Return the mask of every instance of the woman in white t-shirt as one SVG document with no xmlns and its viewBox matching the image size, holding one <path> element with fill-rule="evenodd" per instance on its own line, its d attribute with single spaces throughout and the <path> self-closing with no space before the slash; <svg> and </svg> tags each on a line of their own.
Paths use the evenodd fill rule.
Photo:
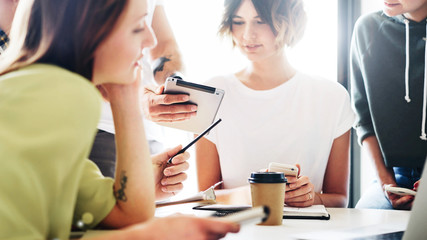
<svg viewBox="0 0 427 240">
<path fill-rule="evenodd" d="M 242 0 L 225 0 L 225 10 L 220 30 L 220 34 L 232 37 L 233 42 L 249 60 L 249 66 L 236 73 L 211 79 L 207 84 L 225 90 L 225 95 L 217 117 L 223 120 L 207 137 L 200 140 L 197 145 L 196 154 L 199 188 L 203 190 L 219 181 L 223 180 L 222 190 L 217 191 L 218 201 L 233 203 L 250 203 L 250 190 L 247 180 L 251 172 L 266 168 L 270 162 L 275 162 L 300 165 L 300 174 L 298 178 L 288 176 L 285 200 L 286 205 L 304 207 L 319 203 L 331 207 L 346 207 L 348 202 L 349 156 L 350 129 L 354 121 L 354 115 L 346 89 L 338 83 L 305 74 L 294 69 L 287 60 L 284 46 L 292 46 L 302 37 L 306 20 L 302 0 L 274 0 L 270 1 Z"/>
</svg>

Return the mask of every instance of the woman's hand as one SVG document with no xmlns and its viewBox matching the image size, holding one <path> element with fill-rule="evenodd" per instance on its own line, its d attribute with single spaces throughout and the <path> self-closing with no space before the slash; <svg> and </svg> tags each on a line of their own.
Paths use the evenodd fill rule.
<svg viewBox="0 0 427 240">
<path fill-rule="evenodd" d="M 389 199 L 394 209 L 405 210 L 410 210 L 412 207 L 414 198 L 416 198 L 414 196 L 410 195 L 403 196 L 391 193 L 392 192 L 384 191 L 385 192 L 385 196 Z M 414 190 L 416 190 L 418 186 L 418 180 L 414 185 Z M 397 185 L 395 184 L 388 184 L 388 186 L 392 186 L 397 187 Z M 383 188 L 384 189 L 386 185 L 384 185 Z"/>
<path fill-rule="evenodd" d="M 305 207 L 312 206 L 314 203 L 315 192 L 314 191 L 314 185 L 312 184 L 307 176 L 295 177 L 287 176 L 288 181 L 286 187 L 285 199 L 285 203 L 289 206 L 296 207 Z"/>
<path fill-rule="evenodd" d="M 301 168 L 299 164 L 295 164 L 298 169 L 297 177 L 293 176 L 286 175 L 287 180 L 285 198 L 285 202 L 288 206 L 297 207 L 307 207 L 313 205 L 314 203 L 315 194 L 314 189 L 314 185 L 312 184 L 307 176 L 299 176 L 300 174 Z M 260 172 L 268 172 L 268 169 L 261 169 Z"/>
<path fill-rule="evenodd" d="M 126 236 L 130 239 L 170 240 L 180 239 L 193 240 L 199 240 L 203 239 L 210 240 L 222 239 L 227 233 L 231 232 L 235 233 L 240 230 L 240 226 L 236 223 L 228 222 L 213 218 L 199 218 L 192 216 L 187 216 L 179 215 L 181 216 L 176 216 L 161 218 L 155 218 L 143 224 L 138 224 L 117 232 L 117 239 L 122 238 Z M 107 234 L 105 237 L 109 237 Z"/>
<path fill-rule="evenodd" d="M 120 100 L 124 100 L 128 97 L 136 97 L 135 101 L 136 100 L 139 100 L 141 94 L 140 91 L 141 75 L 141 71 L 138 69 L 136 69 L 134 75 L 134 80 L 130 83 L 123 84 L 113 83 L 107 83 L 101 84 L 96 86 L 100 92 L 104 99 L 110 102 L 115 101 L 116 99 Z"/>
<path fill-rule="evenodd" d="M 174 148 L 164 152 L 157 155 L 152 156 L 152 160 L 156 187 L 155 188 L 156 199 L 158 200 L 173 196 L 178 192 L 182 190 L 184 185 L 181 183 L 187 179 L 187 175 L 183 172 L 189 169 L 189 165 L 187 161 L 190 156 L 188 152 L 185 152 L 176 156 L 172 160 L 172 164 L 167 163 L 168 159 L 174 155 L 182 149 L 182 146 L 178 146 Z"/>
<path fill-rule="evenodd" d="M 189 100 L 189 96 L 185 94 L 162 94 L 164 89 L 164 85 L 158 87 L 152 86 L 145 86 L 142 95 L 142 106 L 143 112 L 145 117 L 150 120 L 156 122 L 174 122 L 187 120 L 195 116 L 196 117 L 197 105 L 191 104 L 184 104 Z"/>
</svg>

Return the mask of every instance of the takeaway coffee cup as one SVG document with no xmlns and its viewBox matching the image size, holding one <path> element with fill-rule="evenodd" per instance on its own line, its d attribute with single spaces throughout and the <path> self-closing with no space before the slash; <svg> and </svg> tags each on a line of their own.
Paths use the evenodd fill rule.
<svg viewBox="0 0 427 240">
<path fill-rule="evenodd" d="M 283 212 L 285 193 L 286 184 L 287 180 L 283 173 L 275 172 L 253 172 L 248 180 L 251 186 L 252 206 L 254 207 L 263 205 L 268 207 L 270 211 L 270 214 L 266 221 L 258 225 L 282 225 Z"/>
</svg>

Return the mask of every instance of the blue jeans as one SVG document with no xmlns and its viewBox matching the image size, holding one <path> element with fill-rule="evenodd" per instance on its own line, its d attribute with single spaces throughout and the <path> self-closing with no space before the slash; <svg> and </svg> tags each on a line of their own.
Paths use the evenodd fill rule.
<svg viewBox="0 0 427 240">
<path fill-rule="evenodd" d="M 363 208 L 384 209 L 393 209 L 392 205 L 384 193 L 382 187 L 376 179 L 362 196 L 356 205 L 356 208 L 363 209 Z M 395 177 L 397 185 L 401 187 L 412 189 L 415 182 L 419 180 L 421 176 L 422 169 L 418 168 L 414 168 L 394 167 L 393 169 L 395 173 Z"/>
</svg>

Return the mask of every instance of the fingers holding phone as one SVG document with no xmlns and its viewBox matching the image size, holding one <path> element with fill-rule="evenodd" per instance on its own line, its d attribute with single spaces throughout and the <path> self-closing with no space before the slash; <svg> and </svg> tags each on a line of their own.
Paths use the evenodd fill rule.
<svg viewBox="0 0 427 240">
<path fill-rule="evenodd" d="M 287 177 L 288 181 L 286 188 L 285 199 L 285 203 L 290 206 L 297 207 L 306 207 L 310 206 L 314 204 L 315 193 L 314 190 L 314 186 L 311 182 L 307 176 L 303 176 L 299 177 Z"/>
<path fill-rule="evenodd" d="M 390 185 L 384 185 L 384 189 L 386 197 L 389 199 L 394 209 L 406 210 L 410 210 L 412 207 L 413 201 L 415 197 L 416 193 L 416 191 L 407 188 L 397 187 L 397 186 L 393 184 L 388 184 Z"/>
<path fill-rule="evenodd" d="M 312 184 L 307 176 L 300 176 L 300 165 L 298 164 L 293 165 L 289 164 L 277 163 L 273 162 L 269 164 L 268 171 L 271 172 L 284 172 L 287 179 L 287 183 L 285 197 L 285 203 L 290 206 L 299 207 L 306 207 L 314 204 L 315 191 L 314 193 L 314 185 Z"/>
</svg>

